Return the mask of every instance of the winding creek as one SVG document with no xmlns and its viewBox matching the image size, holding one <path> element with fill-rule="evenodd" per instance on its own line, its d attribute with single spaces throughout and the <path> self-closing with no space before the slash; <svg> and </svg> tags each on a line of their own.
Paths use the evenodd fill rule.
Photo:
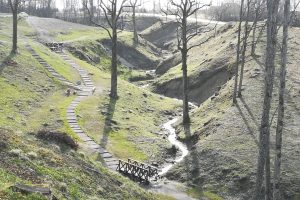
<svg viewBox="0 0 300 200">
<path fill-rule="evenodd" d="M 169 164 L 162 168 L 160 172 L 159 171 L 159 175 L 163 175 L 167 173 L 175 164 L 180 162 L 187 156 L 189 152 L 186 145 L 179 141 L 177 138 L 175 130 L 172 125 L 176 123 L 179 119 L 178 117 L 175 118 L 163 124 L 163 129 L 167 131 L 168 133 L 168 141 L 173 145 L 178 148 L 181 152 L 181 156 L 177 157 L 174 162 L 173 164 Z"/>
</svg>

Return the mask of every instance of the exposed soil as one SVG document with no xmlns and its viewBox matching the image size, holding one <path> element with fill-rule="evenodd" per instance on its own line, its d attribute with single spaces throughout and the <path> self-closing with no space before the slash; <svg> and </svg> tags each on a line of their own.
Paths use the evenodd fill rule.
<svg viewBox="0 0 300 200">
<path fill-rule="evenodd" d="M 131 65 L 133 69 L 141 69 L 148 70 L 155 69 L 159 61 L 150 59 L 143 54 L 136 50 L 134 47 L 130 47 L 124 44 L 125 43 L 118 42 L 118 55 L 122 58 L 126 60 Z M 102 42 L 104 46 L 108 47 L 107 48 L 111 49 L 111 40 L 103 40 Z"/>
<path fill-rule="evenodd" d="M 165 49 L 169 49 L 170 47 L 170 45 L 175 45 L 176 33 L 176 22 L 171 22 L 165 23 L 160 21 L 155 24 L 142 32 L 141 35 L 141 36 L 155 45 L 160 48 Z"/>
<path fill-rule="evenodd" d="M 137 31 L 140 32 L 146 29 L 159 21 L 160 21 L 160 19 L 156 17 L 150 17 L 136 16 L 136 23 Z M 132 22 L 130 19 L 130 22 L 125 25 L 125 29 L 128 30 L 133 30 L 132 23 Z M 131 20 L 131 16 L 127 17 L 130 18 Z"/>
<path fill-rule="evenodd" d="M 221 86 L 226 83 L 232 77 L 232 73 L 229 67 L 228 58 L 217 58 L 209 63 L 207 64 L 207 68 L 202 69 L 198 72 L 193 73 L 189 78 L 189 97 L 191 102 L 195 102 L 199 104 L 203 103 L 206 100 L 220 90 Z M 154 82 L 155 90 L 153 91 L 170 97 L 182 99 L 182 77 L 177 77 L 179 78 L 174 78 L 162 83 L 158 82 Z"/>
</svg>

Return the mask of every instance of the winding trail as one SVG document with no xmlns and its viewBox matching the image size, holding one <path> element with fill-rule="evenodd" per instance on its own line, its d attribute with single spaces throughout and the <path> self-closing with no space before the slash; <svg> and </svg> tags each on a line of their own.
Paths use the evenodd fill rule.
<svg viewBox="0 0 300 200">
<path fill-rule="evenodd" d="M 31 54 L 46 70 L 55 78 L 64 84 L 74 89 L 79 90 L 81 89 L 77 86 L 76 86 L 71 82 L 66 79 L 61 75 L 55 71 L 55 69 L 51 67 L 48 63 L 37 54 L 29 44 L 26 44 L 25 47 Z"/>
<path fill-rule="evenodd" d="M 114 158 L 112 154 L 111 154 L 105 149 L 98 144 L 83 131 L 79 125 L 76 113 L 76 108 L 80 102 L 86 98 L 87 97 L 93 95 L 94 92 L 96 88 L 95 87 L 92 81 L 89 76 L 89 73 L 78 65 L 63 51 L 61 52 L 55 52 L 59 55 L 68 63 L 75 69 L 77 70 L 82 80 L 83 85 L 81 86 L 81 90 L 77 95 L 77 96 L 71 103 L 67 109 L 67 120 L 71 128 L 83 142 L 85 144 L 93 151 L 99 153 L 104 162 L 105 166 L 111 170 L 115 171 L 117 167 L 118 163 L 118 159 Z"/>
<path fill-rule="evenodd" d="M 115 171 L 117 167 L 118 160 L 112 156 L 109 152 L 98 144 L 83 131 L 79 125 L 76 113 L 76 108 L 80 102 L 89 96 L 93 95 L 94 91 L 95 91 L 95 87 L 92 81 L 89 76 L 89 73 L 84 69 L 79 66 L 64 52 L 55 52 L 75 69 L 77 70 L 81 78 L 83 83 L 80 87 L 75 85 L 71 82 L 67 80 L 61 75 L 54 70 L 50 65 L 35 52 L 29 44 L 26 44 L 26 48 L 37 61 L 48 71 L 51 75 L 62 83 L 73 89 L 77 90 L 77 96 L 71 103 L 67 109 L 67 113 L 66 114 L 68 123 L 71 128 L 87 147 L 94 152 L 99 153 L 102 159 L 105 166 L 111 170 Z"/>
</svg>

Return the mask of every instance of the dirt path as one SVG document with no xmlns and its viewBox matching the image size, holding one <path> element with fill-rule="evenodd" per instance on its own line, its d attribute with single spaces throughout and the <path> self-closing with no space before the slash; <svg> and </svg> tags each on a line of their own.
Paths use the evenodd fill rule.
<svg viewBox="0 0 300 200">
<path fill-rule="evenodd" d="M 83 142 L 86 145 L 94 152 L 99 153 L 99 154 L 103 160 L 105 165 L 110 169 L 114 171 L 116 170 L 118 163 L 118 159 L 114 158 L 109 152 L 98 144 L 84 132 L 81 128 L 78 123 L 78 120 L 76 114 L 76 108 L 80 102 L 86 98 L 87 97 L 93 95 L 94 92 L 96 88 L 91 80 L 87 71 L 79 66 L 64 52 L 56 52 L 75 69 L 77 70 L 82 80 L 83 84 L 80 88 L 82 90 L 78 93 L 76 98 L 75 98 L 67 109 L 67 120 L 71 128 Z"/>
</svg>

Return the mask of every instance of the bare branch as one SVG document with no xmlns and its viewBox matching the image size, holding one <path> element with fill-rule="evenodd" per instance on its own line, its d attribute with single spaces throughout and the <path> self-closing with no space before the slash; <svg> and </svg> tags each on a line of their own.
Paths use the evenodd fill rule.
<svg viewBox="0 0 300 200">
<path fill-rule="evenodd" d="M 111 39 L 112 37 L 112 35 L 109 29 L 103 25 L 100 24 L 95 22 L 93 19 L 93 17 L 90 10 L 87 5 L 87 3 L 85 4 L 83 4 L 85 8 L 88 12 L 90 20 L 91 23 L 96 26 L 103 28 L 108 34 Z M 109 23 L 107 15 L 105 14 L 108 24 Z"/>
</svg>

